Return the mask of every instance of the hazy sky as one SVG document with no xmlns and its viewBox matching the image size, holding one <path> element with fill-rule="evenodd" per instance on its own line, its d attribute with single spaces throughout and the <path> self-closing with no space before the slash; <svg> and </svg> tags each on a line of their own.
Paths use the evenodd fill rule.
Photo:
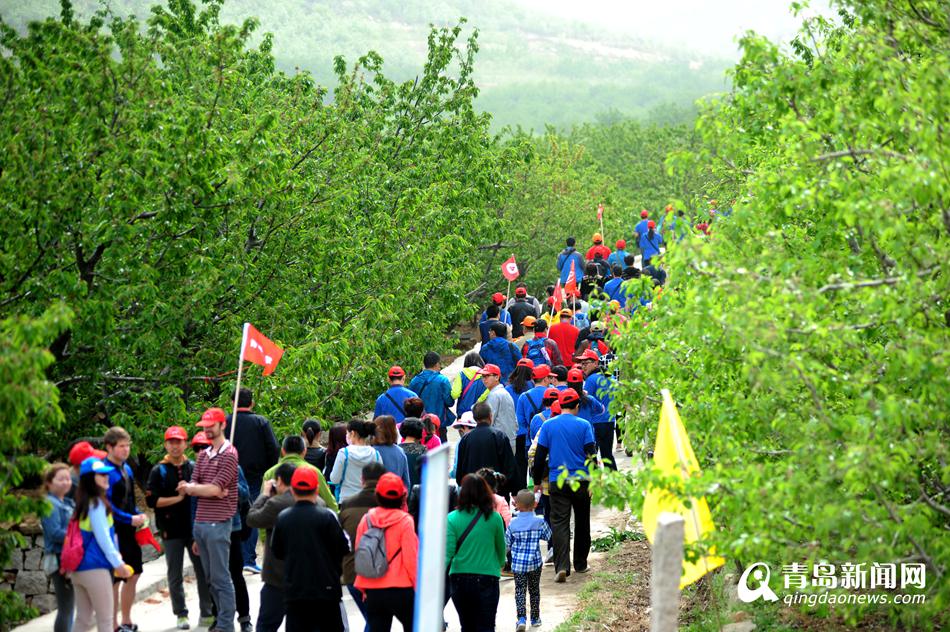
<svg viewBox="0 0 950 632">
<path fill-rule="evenodd" d="M 786 41 L 797 31 L 801 18 L 793 16 L 789 8 L 792 0 L 515 0 L 515 2 L 538 11 L 566 18 L 604 26 L 609 29 L 705 53 L 712 53 L 732 58 L 738 56 L 734 37 L 751 29 L 774 40 Z M 810 11 L 828 12 L 828 0 L 812 0 Z"/>
</svg>

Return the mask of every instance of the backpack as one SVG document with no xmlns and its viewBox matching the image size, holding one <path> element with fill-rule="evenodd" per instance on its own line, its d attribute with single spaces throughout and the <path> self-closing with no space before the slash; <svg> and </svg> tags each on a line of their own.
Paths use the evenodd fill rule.
<svg viewBox="0 0 950 632">
<path fill-rule="evenodd" d="M 546 338 L 534 338 L 526 343 L 527 351 L 525 357 L 533 361 L 535 366 L 542 364 L 551 365 L 550 356 L 546 348 L 545 343 Z"/>
<path fill-rule="evenodd" d="M 63 544 L 60 559 L 60 574 L 66 575 L 75 571 L 81 563 L 84 556 L 84 547 L 83 540 L 78 520 L 72 517 L 69 522 Z"/>
<path fill-rule="evenodd" d="M 392 557 L 387 557 L 386 541 L 385 536 L 386 529 L 374 526 L 371 519 L 371 514 L 366 514 L 367 529 L 363 534 L 354 552 L 354 567 L 357 575 L 371 579 L 383 577 L 387 572 L 390 564 L 401 551 L 400 547 Z"/>
</svg>

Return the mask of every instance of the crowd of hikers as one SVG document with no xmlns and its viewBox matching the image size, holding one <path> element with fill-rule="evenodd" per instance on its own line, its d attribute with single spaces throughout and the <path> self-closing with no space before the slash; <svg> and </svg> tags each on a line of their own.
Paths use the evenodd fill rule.
<svg viewBox="0 0 950 632">
<path fill-rule="evenodd" d="M 177 424 L 164 430 L 164 457 L 149 472 L 142 500 L 153 513 L 167 568 L 168 590 L 178 629 L 189 629 L 192 623 L 218 631 L 257 631 L 347 630 L 361 627 L 348 619 L 342 600 L 344 587 L 362 614 L 368 632 L 389 631 L 394 618 L 411 630 L 416 588 L 421 468 L 427 452 L 447 442 L 450 426 L 457 434 L 448 485 L 445 604 L 452 600 L 464 632 L 495 630 L 501 576 L 514 580 L 517 631 L 541 624 L 541 568 L 552 563 L 554 582 L 565 583 L 572 573 L 587 573 L 591 545 L 589 467 L 615 468 L 614 452 L 620 433 L 610 405 L 619 377 L 611 367 L 620 326 L 632 311 L 649 305 L 667 278 L 657 261 L 665 245 L 646 211 L 635 229 L 641 263 L 621 239 L 611 251 L 598 233 L 584 256 L 570 237 L 555 263 L 562 283 L 574 276 L 576 290 L 564 294 L 554 285 L 540 301 L 521 283 L 510 298 L 496 292 L 480 318 L 481 346 L 465 355 L 461 371 L 451 380 L 441 373 L 441 356 L 429 351 L 411 381 L 400 365 L 387 370 L 387 387 L 377 398 L 372 420 L 356 418 L 328 429 L 310 418 L 279 442 L 270 421 L 256 412 L 252 391 L 242 387 L 236 394 L 236 419 L 215 407 L 202 413 L 194 434 Z M 130 468 L 131 436 L 123 428 L 112 427 L 99 442 L 77 441 L 69 449 L 68 462 L 49 465 L 44 481 L 51 512 L 42 519 L 46 552 L 42 566 L 52 578 L 58 606 L 54 631 L 134 632 L 133 606 L 145 545 L 158 548 Z M 186 553 L 195 569 L 199 616 L 193 620 L 184 595 L 183 566 Z M 244 573 L 261 573 L 260 606 L 254 621 Z M 624 283 L 645 275 L 655 290 L 645 293 L 643 283 Z M 258 563 L 259 532 L 264 556 Z M 675 222 L 666 233 L 677 239 Z"/>
</svg>

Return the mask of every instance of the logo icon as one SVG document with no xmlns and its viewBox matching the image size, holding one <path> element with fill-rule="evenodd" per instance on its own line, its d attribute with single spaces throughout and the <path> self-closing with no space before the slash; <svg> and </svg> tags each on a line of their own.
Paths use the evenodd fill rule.
<svg viewBox="0 0 950 632">
<path fill-rule="evenodd" d="M 738 597 L 742 602 L 749 603 L 761 598 L 770 602 L 778 601 L 778 598 L 774 591 L 769 587 L 770 573 L 770 567 L 766 564 L 762 562 L 756 562 L 745 569 L 739 581 L 737 588 Z M 754 581 L 758 582 L 758 587 L 753 589 L 749 587 L 748 583 L 750 575 Z"/>
</svg>

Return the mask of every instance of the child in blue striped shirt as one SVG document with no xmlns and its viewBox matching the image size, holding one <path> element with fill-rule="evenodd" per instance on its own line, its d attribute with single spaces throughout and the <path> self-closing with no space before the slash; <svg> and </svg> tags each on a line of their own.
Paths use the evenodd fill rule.
<svg viewBox="0 0 950 632">
<path fill-rule="evenodd" d="M 520 632 L 526 630 L 526 592 L 530 594 L 531 606 L 531 625 L 537 627 L 541 625 L 540 612 L 540 579 L 543 563 L 540 548 L 540 539 L 550 542 L 552 535 L 551 529 L 541 516 L 535 514 L 536 499 L 533 491 L 525 489 L 519 492 L 516 497 L 516 507 L 518 512 L 511 521 L 506 531 L 506 544 L 511 554 L 512 561 L 511 565 L 515 581 L 515 597 L 518 620 L 516 629 Z"/>
</svg>

